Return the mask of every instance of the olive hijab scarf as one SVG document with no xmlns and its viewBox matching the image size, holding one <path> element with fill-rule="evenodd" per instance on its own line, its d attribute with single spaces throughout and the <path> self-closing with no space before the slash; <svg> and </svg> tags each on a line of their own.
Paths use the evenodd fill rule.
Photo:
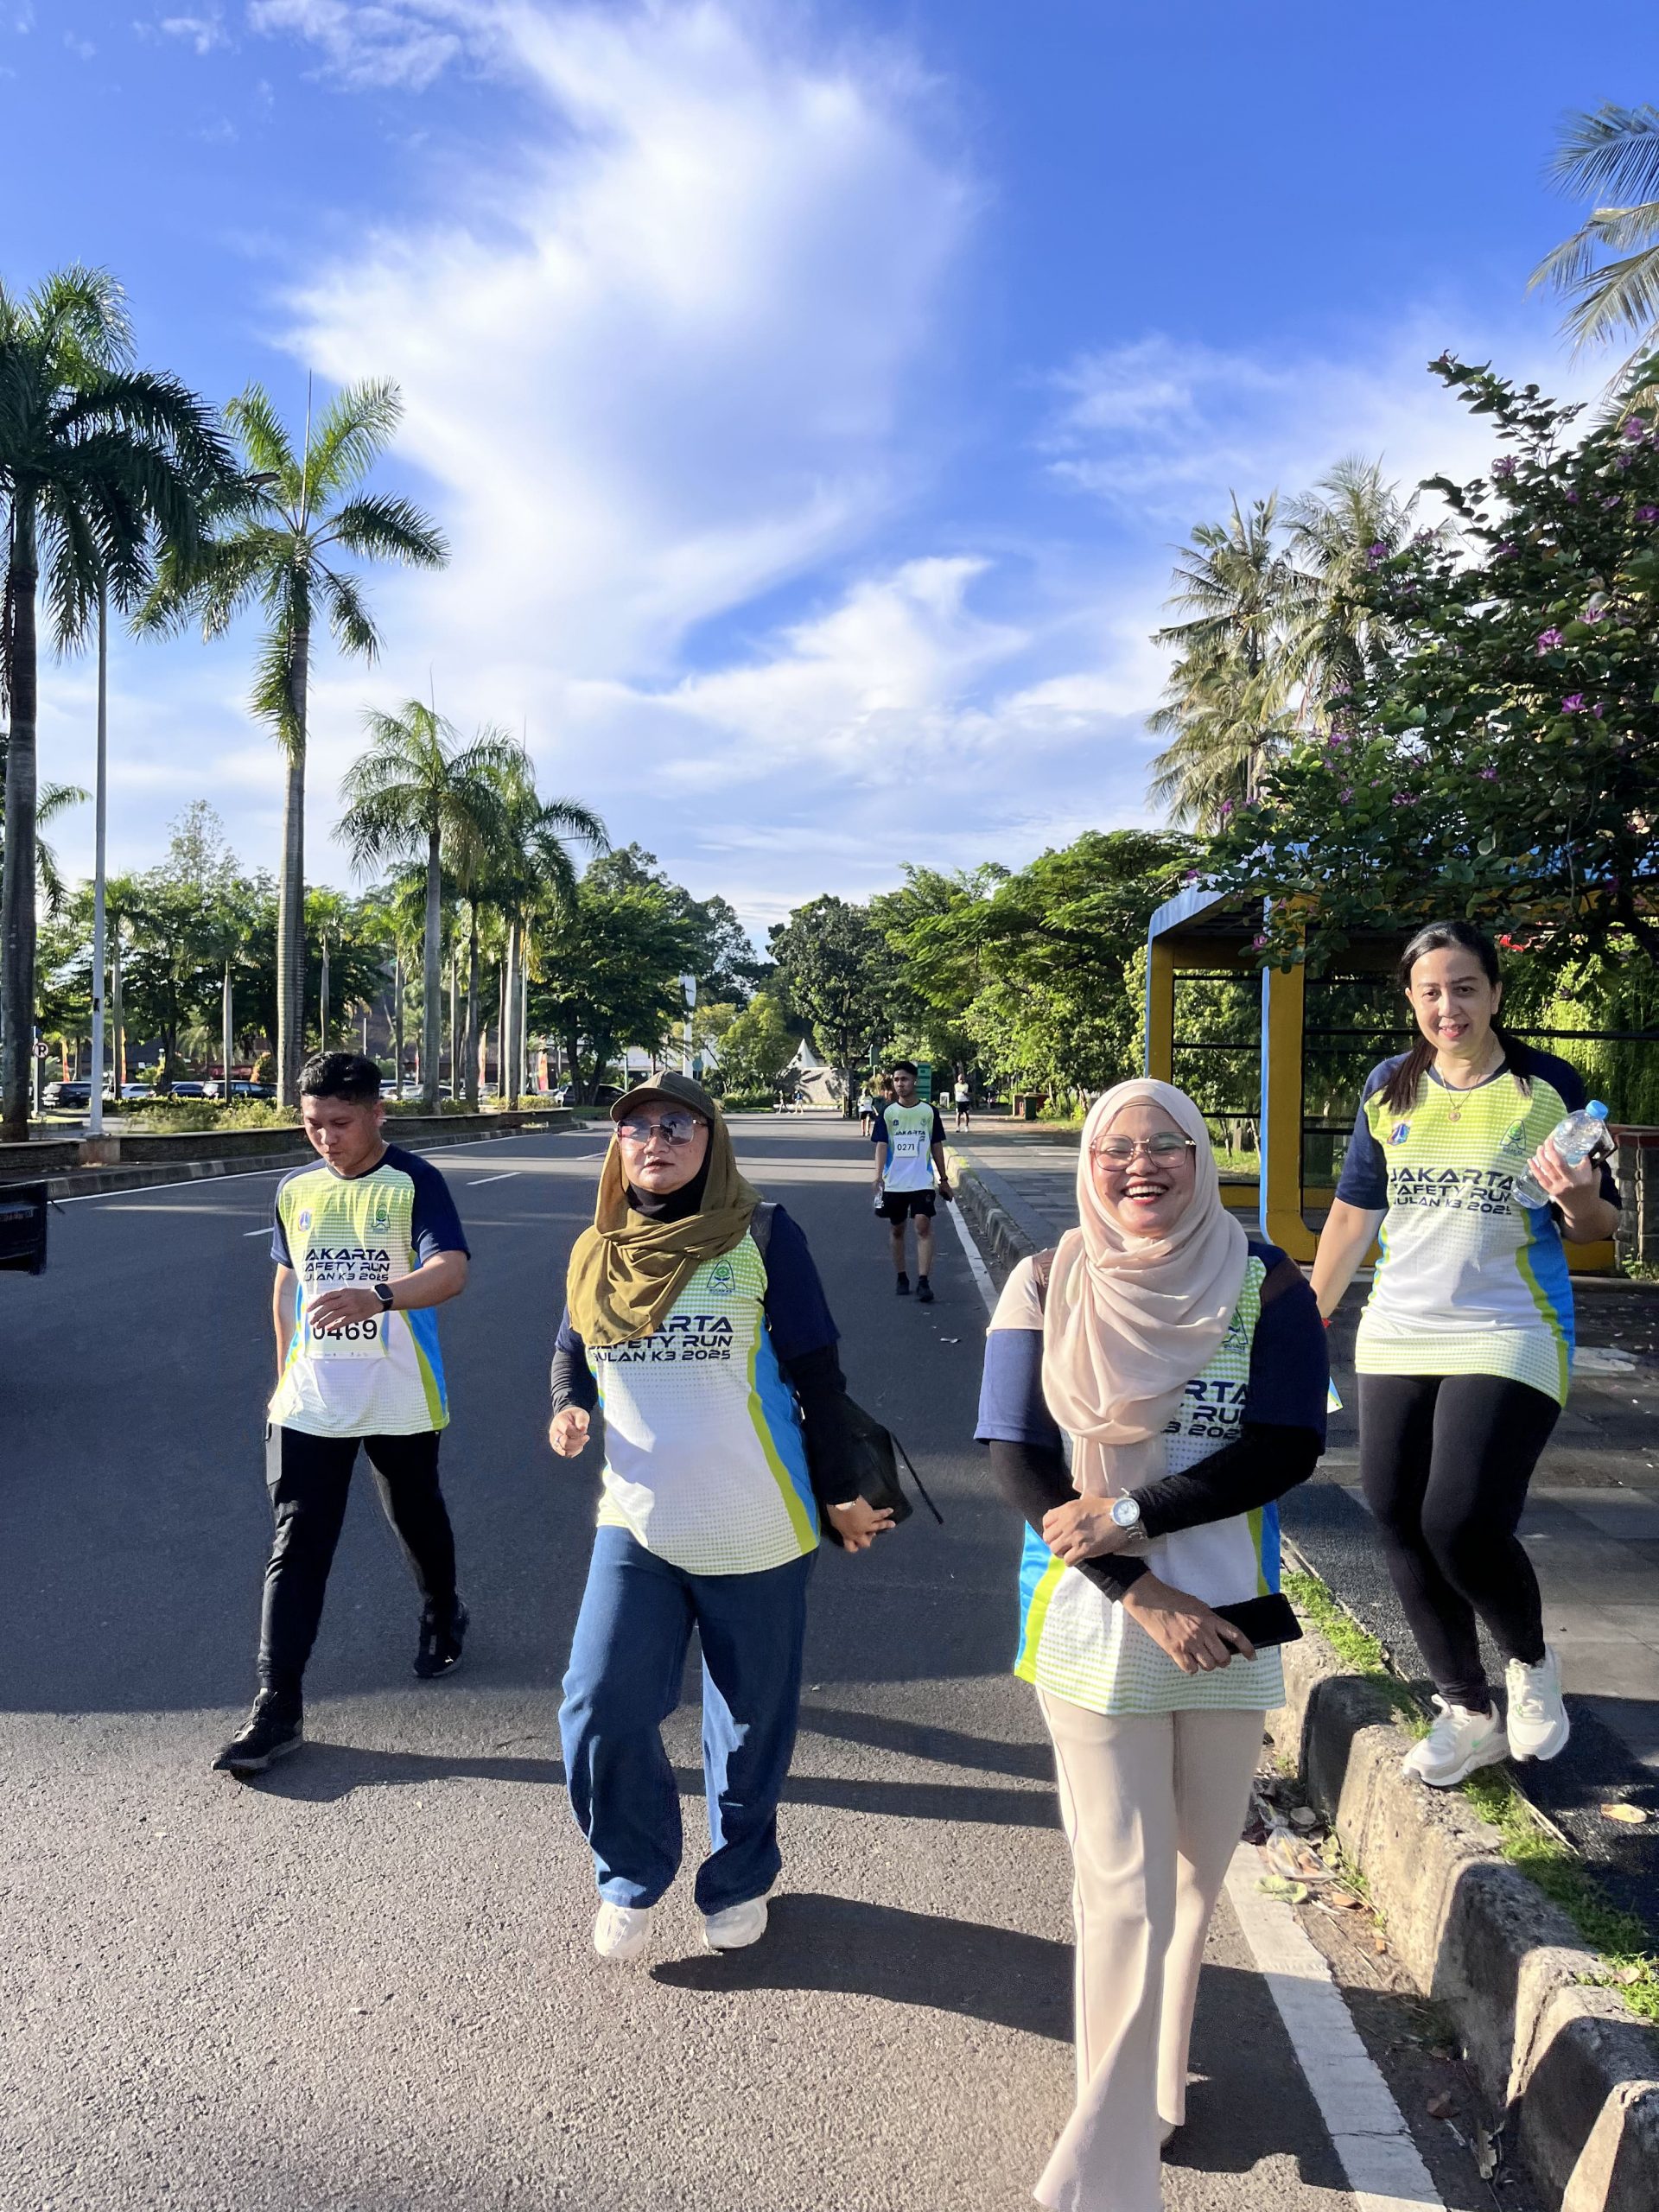
<svg viewBox="0 0 1659 2212">
<path fill-rule="evenodd" d="M 632 1208 L 619 1143 L 613 1136 L 601 1171 L 593 1226 L 576 1239 L 567 1276 L 567 1299 L 572 1325 L 588 1345 L 607 1346 L 648 1337 L 661 1326 L 679 1294 L 700 1266 L 734 1249 L 747 1235 L 760 1195 L 738 1170 L 728 1126 L 718 1112 L 709 1117 L 709 1145 L 701 1204 L 696 1211 L 675 1219 Z"/>
</svg>

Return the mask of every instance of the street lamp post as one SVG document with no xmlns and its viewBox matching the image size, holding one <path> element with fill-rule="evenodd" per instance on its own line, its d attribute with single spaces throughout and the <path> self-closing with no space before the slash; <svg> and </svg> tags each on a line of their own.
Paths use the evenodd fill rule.
<svg viewBox="0 0 1659 2212">
<path fill-rule="evenodd" d="M 693 1016 L 696 1001 L 696 979 L 690 975 L 683 975 L 680 978 L 685 1008 L 683 1029 L 683 1071 L 688 1079 L 693 1076 Z"/>
<path fill-rule="evenodd" d="M 95 1136 L 102 1134 L 104 1124 L 104 1053 L 105 1034 L 106 760 L 107 731 L 107 581 L 100 577 L 99 597 L 95 798 L 95 850 L 92 993 L 92 1081 L 89 1092 L 89 1131 Z"/>
</svg>

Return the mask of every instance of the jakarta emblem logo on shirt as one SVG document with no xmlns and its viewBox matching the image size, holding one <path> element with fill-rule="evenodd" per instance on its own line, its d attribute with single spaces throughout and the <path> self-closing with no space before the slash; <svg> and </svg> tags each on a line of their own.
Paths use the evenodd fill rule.
<svg viewBox="0 0 1659 2212">
<path fill-rule="evenodd" d="M 370 1224 L 372 1233 L 383 1236 L 390 1233 L 391 1217 L 388 1201 L 384 1197 L 378 1200 Z"/>
<path fill-rule="evenodd" d="M 713 1292 L 728 1294 L 735 1290 L 735 1276 L 729 1260 L 722 1257 L 714 1266 L 709 1279 L 709 1287 Z"/>
<path fill-rule="evenodd" d="M 1404 1143 L 1408 1137 L 1411 1125 L 1409 1122 L 1402 1122 L 1395 1125 L 1390 1132 L 1389 1141 L 1393 1145 L 1398 1146 Z"/>
<path fill-rule="evenodd" d="M 297 1227 L 302 1231 L 308 1230 L 312 1223 L 312 1212 L 308 1209 L 300 1212 L 297 1220 Z"/>
</svg>

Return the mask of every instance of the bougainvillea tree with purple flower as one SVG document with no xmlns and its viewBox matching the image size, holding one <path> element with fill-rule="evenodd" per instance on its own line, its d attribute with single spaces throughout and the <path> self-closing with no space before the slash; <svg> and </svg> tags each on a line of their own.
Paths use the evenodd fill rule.
<svg viewBox="0 0 1659 2212">
<path fill-rule="evenodd" d="M 1659 448 L 1633 413 L 1616 406 L 1585 428 L 1579 412 L 1492 372 L 1444 358 L 1432 370 L 1496 431 L 1509 466 L 1465 483 L 1432 479 L 1456 526 L 1444 539 L 1414 540 L 1370 572 L 1376 648 L 1339 707 L 1348 746 L 1334 753 L 1326 741 L 1337 702 L 1329 700 L 1322 724 L 1273 762 L 1250 811 L 1235 816 L 1212 842 L 1212 870 L 1219 884 L 1274 893 L 1262 960 L 1328 962 L 1354 935 L 1455 912 L 1573 958 L 1640 950 L 1659 964 L 1659 548 L 1652 525 L 1659 502 Z M 1626 390 L 1651 391 L 1658 359 L 1634 364 Z"/>
</svg>

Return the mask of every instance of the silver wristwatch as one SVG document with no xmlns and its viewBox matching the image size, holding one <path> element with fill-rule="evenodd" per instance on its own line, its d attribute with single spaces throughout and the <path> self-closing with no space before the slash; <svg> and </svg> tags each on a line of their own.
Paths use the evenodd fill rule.
<svg viewBox="0 0 1659 2212">
<path fill-rule="evenodd" d="M 1116 1527 L 1126 1531 L 1133 1532 L 1139 1529 L 1142 1518 L 1141 1506 L 1133 1496 L 1124 1494 L 1114 1501 L 1110 1510 L 1110 1517 Z"/>
</svg>

